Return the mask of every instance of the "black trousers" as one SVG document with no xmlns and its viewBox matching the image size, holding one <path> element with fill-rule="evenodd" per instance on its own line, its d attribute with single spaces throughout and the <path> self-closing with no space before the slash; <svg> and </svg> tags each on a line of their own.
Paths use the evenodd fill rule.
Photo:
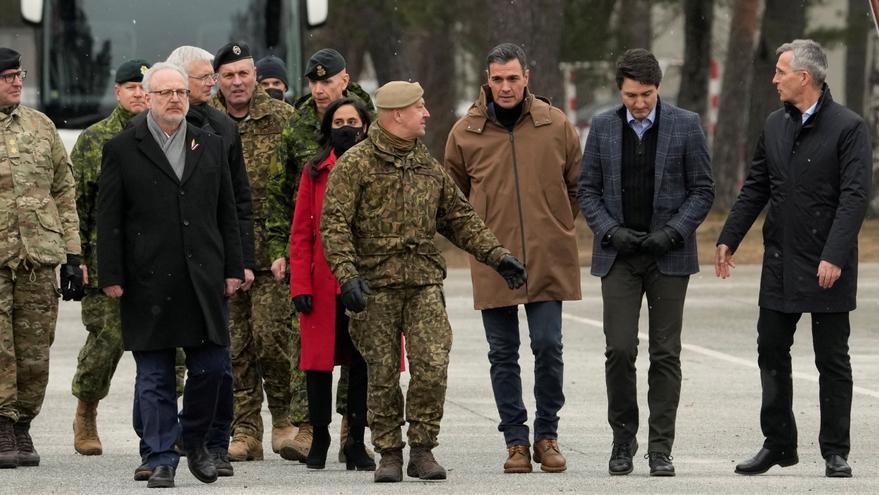
<svg viewBox="0 0 879 495">
<path fill-rule="evenodd" d="M 819 373 L 820 422 L 819 443 L 823 458 L 834 453 L 847 459 L 850 449 L 850 419 L 853 383 L 848 344 L 850 332 L 849 312 L 837 313 L 812 313 L 812 335 L 816 366 Z M 761 308 L 757 325 L 758 337 L 758 358 L 762 387 L 761 427 L 765 438 L 764 447 L 773 450 L 795 450 L 797 446 L 797 429 L 792 407 L 792 371 L 790 351 L 797 325 L 803 313 L 787 313 Z"/>
<path fill-rule="evenodd" d="M 649 439 L 648 451 L 670 454 L 674 440 L 676 415 L 679 401 L 682 375 L 680 362 L 682 317 L 689 276 L 671 276 L 660 273 L 653 255 L 638 254 L 618 258 L 609 272 L 602 280 L 603 316 L 606 342 L 605 365 L 608 400 L 608 421 L 613 431 L 615 443 L 626 443 L 635 438 L 639 425 L 639 411 L 637 400 L 635 363 L 638 351 L 638 330 L 641 305 L 646 293 L 649 315 L 649 347 L 650 365 L 648 373 Z"/>
</svg>

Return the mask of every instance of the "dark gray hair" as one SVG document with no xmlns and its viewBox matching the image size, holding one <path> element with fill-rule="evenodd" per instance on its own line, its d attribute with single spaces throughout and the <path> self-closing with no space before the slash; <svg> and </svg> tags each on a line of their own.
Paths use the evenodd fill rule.
<svg viewBox="0 0 879 495">
<path fill-rule="evenodd" d="M 486 69 L 492 64 L 504 64 L 513 60 L 518 60 L 523 70 L 523 71 L 528 70 L 528 65 L 526 55 L 523 49 L 514 43 L 501 43 L 490 50 L 487 56 L 486 63 Z"/>
<path fill-rule="evenodd" d="M 184 45 L 177 48 L 171 52 L 165 62 L 176 64 L 188 71 L 189 67 L 193 62 L 202 61 L 213 62 L 214 55 L 206 50 L 198 47 Z"/>
<path fill-rule="evenodd" d="M 151 66 L 149 70 L 144 74 L 142 84 L 145 92 L 151 91 L 151 79 L 154 74 L 162 70 L 174 70 L 181 76 L 184 82 L 184 86 L 188 84 L 188 76 L 185 70 L 181 67 L 179 65 L 167 62 L 158 62 Z"/>
<path fill-rule="evenodd" d="M 792 51 L 791 67 L 797 70 L 804 70 L 810 73 L 816 87 L 821 88 L 826 78 L 826 74 L 828 65 L 827 59 L 824 51 L 820 44 L 810 39 L 797 39 L 787 43 L 782 44 L 776 51 L 776 55 L 780 55 L 785 52 Z"/>
</svg>

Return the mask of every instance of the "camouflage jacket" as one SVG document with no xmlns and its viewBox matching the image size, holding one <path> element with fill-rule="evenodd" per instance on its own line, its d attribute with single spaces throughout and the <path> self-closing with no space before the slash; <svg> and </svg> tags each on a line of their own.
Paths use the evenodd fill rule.
<svg viewBox="0 0 879 495">
<path fill-rule="evenodd" d="M 106 118 L 85 129 L 80 135 L 70 154 L 76 186 L 76 207 L 79 218 L 79 231 L 82 244 L 83 262 L 88 268 L 89 286 L 98 287 L 97 271 L 98 267 L 96 250 L 97 242 L 97 206 L 98 180 L 101 167 L 103 145 L 124 129 L 136 114 L 118 105 L 113 112 Z"/>
<path fill-rule="evenodd" d="M 290 229 L 300 178 L 304 165 L 316 155 L 319 149 L 318 138 L 321 123 L 313 97 L 309 94 L 298 99 L 295 104 L 295 112 L 291 117 L 288 125 L 282 132 L 281 160 L 285 165 L 284 170 L 272 177 L 269 186 L 270 213 L 273 217 L 270 221 L 270 250 L 275 259 L 288 255 Z M 356 82 L 350 81 L 344 96 L 360 100 L 373 112 L 373 107 L 369 95 Z"/>
<path fill-rule="evenodd" d="M 65 262 L 67 254 L 81 254 L 75 199 L 75 187 L 71 164 L 59 135 L 50 119 L 40 112 L 22 105 L 17 105 L 7 113 L 0 111 L 0 213 L 0 267 L 17 268 L 22 261 L 40 265 L 52 266 Z"/>
<path fill-rule="evenodd" d="M 268 184 L 272 176 L 283 173 L 284 167 L 280 157 L 281 133 L 294 111 L 291 105 L 272 98 L 258 85 L 251 99 L 249 113 L 245 119 L 237 122 L 242 144 L 244 159 L 250 186 L 253 214 L 253 222 L 255 253 L 254 270 L 269 270 L 273 260 L 285 255 L 272 252 L 269 244 L 270 230 L 279 228 L 269 223 L 273 207 L 269 199 Z M 210 101 L 211 106 L 225 112 L 225 100 L 221 92 Z M 284 228 L 287 236 L 289 236 L 291 217 L 289 217 Z"/>
<path fill-rule="evenodd" d="M 357 276 L 363 277 L 373 288 L 391 287 L 396 288 L 441 284 L 446 274 L 445 263 L 433 239 L 438 232 L 483 263 L 496 267 L 510 251 L 503 247 L 466 200 L 451 178 L 420 141 L 412 151 L 402 155 L 394 151 L 384 130 L 374 124 L 368 131 L 368 138 L 354 146 L 338 160 L 328 179 L 320 229 L 325 256 L 334 274 L 341 284 Z"/>
</svg>

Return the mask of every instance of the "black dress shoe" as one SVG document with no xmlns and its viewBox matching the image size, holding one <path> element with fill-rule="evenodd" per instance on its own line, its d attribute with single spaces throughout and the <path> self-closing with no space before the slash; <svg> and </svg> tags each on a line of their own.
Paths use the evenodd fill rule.
<svg viewBox="0 0 879 495">
<path fill-rule="evenodd" d="M 636 439 L 632 439 L 631 442 L 623 443 L 614 443 L 609 463 L 609 474 L 614 475 L 629 475 L 633 470 L 633 464 L 632 460 L 638 448 L 638 444 Z"/>
<path fill-rule="evenodd" d="M 852 476 L 852 471 L 846 459 L 839 455 L 835 454 L 832 454 L 827 456 L 825 460 L 826 466 L 825 477 L 843 477 L 847 478 Z"/>
<path fill-rule="evenodd" d="M 215 448 L 210 451 L 211 456 L 219 477 L 229 477 L 234 476 L 234 469 L 230 461 L 227 449 L 219 448 Z"/>
<path fill-rule="evenodd" d="M 211 483 L 216 481 L 218 476 L 217 469 L 210 454 L 202 444 L 196 447 L 187 446 L 184 450 L 186 451 L 187 462 L 189 470 L 198 480 L 204 483 Z"/>
<path fill-rule="evenodd" d="M 798 457 L 796 451 L 792 449 L 778 450 L 770 450 L 766 448 L 761 448 L 761 450 L 752 458 L 736 466 L 735 471 L 737 474 L 748 475 L 753 475 L 765 473 L 774 465 L 778 465 L 782 467 L 788 467 L 798 463 Z"/>
<path fill-rule="evenodd" d="M 145 481 L 149 480 L 152 475 L 154 470 L 145 462 L 137 467 L 134 472 L 134 481 Z"/>
<path fill-rule="evenodd" d="M 668 477 L 675 476 L 675 469 L 670 455 L 660 452 L 650 452 L 644 456 L 648 459 L 650 470 L 650 476 L 666 476 Z"/>
<path fill-rule="evenodd" d="M 148 488 L 167 488 L 174 487 L 174 481 L 175 471 L 174 467 L 167 465 L 160 465 L 155 468 L 151 476 L 149 477 L 147 485 Z"/>
</svg>

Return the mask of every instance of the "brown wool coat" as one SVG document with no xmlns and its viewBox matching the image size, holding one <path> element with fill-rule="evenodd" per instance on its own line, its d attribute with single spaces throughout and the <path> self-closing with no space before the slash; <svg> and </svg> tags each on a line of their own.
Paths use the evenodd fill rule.
<svg viewBox="0 0 879 495">
<path fill-rule="evenodd" d="M 574 224 L 577 211 L 576 196 L 581 154 L 578 135 L 563 113 L 544 100 L 526 92 L 522 116 L 510 133 L 489 114 L 490 89 L 484 85 L 479 98 L 453 127 L 446 143 L 444 165 L 480 216 L 505 247 L 527 265 L 528 283 L 518 290 L 509 290 L 502 277 L 489 267 L 470 259 L 475 309 L 487 309 L 540 301 L 581 299 L 580 274 Z"/>
</svg>

